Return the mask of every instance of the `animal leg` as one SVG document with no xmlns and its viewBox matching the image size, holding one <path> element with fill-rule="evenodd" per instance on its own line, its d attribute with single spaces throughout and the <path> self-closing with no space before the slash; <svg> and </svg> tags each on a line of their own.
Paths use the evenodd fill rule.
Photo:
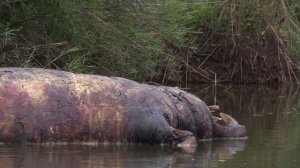
<svg viewBox="0 0 300 168">
<path fill-rule="evenodd" d="M 176 129 L 172 127 L 171 126 L 172 137 L 176 143 L 178 147 L 188 147 L 197 146 L 197 142 L 195 137 L 192 132 Z"/>
</svg>

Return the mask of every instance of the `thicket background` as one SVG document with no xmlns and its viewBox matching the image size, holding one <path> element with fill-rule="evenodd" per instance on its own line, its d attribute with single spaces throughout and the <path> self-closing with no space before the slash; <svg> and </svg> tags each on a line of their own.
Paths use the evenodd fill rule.
<svg viewBox="0 0 300 168">
<path fill-rule="evenodd" d="M 141 81 L 152 81 L 163 84 L 176 81 L 183 83 L 190 81 L 205 82 L 214 82 L 263 83 L 279 83 L 298 82 L 298 75 L 300 56 L 300 2 L 295 0 L 142 0 L 2 0 L 0 4 L 0 66 L 12 66 L 52 68 L 76 72 L 89 73 L 113 76 L 120 76 Z"/>
</svg>

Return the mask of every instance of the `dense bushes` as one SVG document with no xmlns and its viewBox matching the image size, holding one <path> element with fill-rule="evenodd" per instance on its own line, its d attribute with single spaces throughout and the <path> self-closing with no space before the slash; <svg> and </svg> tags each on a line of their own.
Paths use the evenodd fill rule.
<svg viewBox="0 0 300 168">
<path fill-rule="evenodd" d="M 208 82 L 216 80 L 227 82 L 253 82 L 257 83 L 274 82 L 285 83 L 296 79 L 298 67 L 298 57 L 300 52 L 299 35 L 300 3 L 295 0 L 281 0 L 275 3 L 271 0 L 254 1 L 250 0 L 229 1 L 201 0 L 143 0 L 137 1 L 121 0 L 88 0 L 84 1 L 70 0 L 66 1 L 56 0 L 5 0 L 0 2 L 0 47 L 1 53 L 0 66 L 14 66 L 54 68 L 78 72 L 121 76 L 142 81 L 155 81 L 161 83 L 172 81 L 184 82 L 189 81 L 203 81 Z"/>
</svg>

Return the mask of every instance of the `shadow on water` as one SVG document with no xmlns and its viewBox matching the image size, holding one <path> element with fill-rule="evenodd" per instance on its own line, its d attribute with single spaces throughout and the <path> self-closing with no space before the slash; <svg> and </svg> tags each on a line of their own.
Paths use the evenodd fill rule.
<svg viewBox="0 0 300 168">
<path fill-rule="evenodd" d="M 21 146 L 11 145 L 0 145 L 0 168 L 7 168 L 9 167 L 20 168 L 81 167 L 89 168 L 94 167 L 198 167 L 202 168 L 217 167 L 245 167 L 254 168 L 298 167 L 300 164 L 298 157 L 300 154 L 300 101 L 298 93 L 298 88 L 292 87 L 274 86 L 268 87 L 251 85 L 253 86 L 219 86 L 215 89 L 210 86 L 192 87 L 192 92 L 201 98 L 210 105 L 215 103 L 221 106 L 221 110 L 233 116 L 243 125 L 247 127 L 249 134 L 249 140 L 217 140 L 210 142 L 199 142 L 196 151 L 185 150 L 168 146 L 150 145 L 91 146 L 85 145 L 25 145 Z"/>
</svg>

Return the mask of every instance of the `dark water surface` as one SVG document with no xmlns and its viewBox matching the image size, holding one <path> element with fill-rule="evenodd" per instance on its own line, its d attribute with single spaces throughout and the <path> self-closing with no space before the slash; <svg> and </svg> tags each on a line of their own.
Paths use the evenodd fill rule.
<svg viewBox="0 0 300 168">
<path fill-rule="evenodd" d="M 221 106 L 221 110 L 235 117 L 239 122 L 247 127 L 249 134 L 248 140 L 218 140 L 210 142 L 199 142 L 196 151 L 173 148 L 168 146 L 132 145 L 95 146 L 81 145 L 10 145 L 5 144 L 0 145 L 0 168 L 41 168 L 80 167 L 84 168 L 105 167 L 134 167 L 138 168 L 155 167 L 194 167 L 207 168 L 222 167 L 234 168 L 238 167 L 255 168 L 287 168 L 300 167 L 300 98 L 298 88 L 290 86 L 274 86 L 270 87 L 258 86 L 218 86 L 217 88 L 210 86 L 203 86 L 199 87 L 192 87 L 192 92 L 201 98 L 210 105 L 217 104 Z"/>
</svg>

